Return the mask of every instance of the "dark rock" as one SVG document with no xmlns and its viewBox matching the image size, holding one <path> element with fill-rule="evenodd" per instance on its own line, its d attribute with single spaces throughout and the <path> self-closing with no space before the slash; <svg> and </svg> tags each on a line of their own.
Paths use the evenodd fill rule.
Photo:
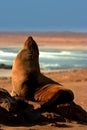
<svg viewBox="0 0 87 130">
<path fill-rule="evenodd" d="M 10 65 L 0 64 L 0 68 L 3 69 L 12 69 L 12 66 Z"/>
<path fill-rule="evenodd" d="M 6 90 L 2 88 L 0 88 L 0 106 L 7 110 L 9 112 L 14 112 L 17 106 L 16 100 L 12 97 L 11 96 L 7 91 L 8 90 Z"/>
<path fill-rule="evenodd" d="M 25 124 L 29 124 L 31 122 L 35 123 L 36 122 L 65 122 L 69 119 L 70 120 L 74 120 L 78 122 L 86 122 L 87 124 L 87 112 L 82 108 L 78 105 L 73 102 L 65 104 L 58 105 L 54 107 L 52 105 L 48 110 L 46 107 L 44 112 L 42 108 L 40 107 L 42 107 L 39 103 L 25 100 L 20 98 L 21 97 L 11 97 L 11 96 L 7 91 L 7 90 L 0 88 L 0 123 L 2 123 L 8 125 L 17 125 L 21 124 L 21 123 L 25 125 Z"/>
<path fill-rule="evenodd" d="M 42 120 L 52 122 L 66 122 L 66 119 L 62 116 L 61 116 L 58 114 L 51 112 L 44 112 L 40 115 L 44 116 L 42 118 Z"/>
<path fill-rule="evenodd" d="M 82 107 L 78 105 L 73 102 L 70 102 L 72 103 L 58 105 L 55 107 L 53 111 L 54 111 L 59 114 L 63 116 L 64 117 L 69 118 L 67 119 L 74 120 L 80 122 L 86 122 L 87 124 L 87 113 Z"/>
</svg>

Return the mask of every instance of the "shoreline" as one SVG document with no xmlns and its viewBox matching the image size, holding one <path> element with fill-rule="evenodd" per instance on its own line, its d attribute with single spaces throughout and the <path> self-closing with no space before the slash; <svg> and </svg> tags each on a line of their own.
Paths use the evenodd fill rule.
<svg viewBox="0 0 87 130">
<path fill-rule="evenodd" d="M 69 72 L 82 71 L 83 71 L 87 70 L 87 68 L 75 68 L 71 69 L 55 69 L 51 70 L 53 69 L 45 70 L 41 70 L 41 73 L 46 73 L 44 74 L 51 73 L 61 73 L 66 72 L 64 73 Z M 8 77 L 6 78 L 11 77 L 12 69 L 10 68 L 11 69 L 7 68 L 0 68 L 0 78 L 3 78 L 6 77 L 4 78 Z"/>
</svg>

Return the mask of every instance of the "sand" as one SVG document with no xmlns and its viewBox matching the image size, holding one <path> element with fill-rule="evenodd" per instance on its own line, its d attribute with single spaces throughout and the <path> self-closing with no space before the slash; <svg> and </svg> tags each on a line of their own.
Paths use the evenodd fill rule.
<svg viewBox="0 0 87 130">
<path fill-rule="evenodd" d="M 23 44 L 27 38 L 27 37 L 31 35 L 35 40 L 38 44 L 39 48 L 49 48 L 64 49 L 78 49 L 83 50 L 81 49 L 87 50 L 87 33 L 73 33 L 67 32 L 69 33 L 0 33 L 0 47 L 22 47 L 23 45 Z"/>
<path fill-rule="evenodd" d="M 77 70 L 72 70 L 62 71 L 58 71 L 58 70 L 53 72 L 49 71 L 51 72 L 43 72 L 45 75 L 49 77 L 62 84 L 73 91 L 75 96 L 75 97 L 74 101 L 84 109 L 87 111 L 87 69 L 79 69 Z M 28 130 L 26 129 L 31 130 L 54 130 L 54 129 L 56 130 L 60 128 L 61 130 L 65 129 L 74 130 L 78 129 L 79 130 L 86 130 L 87 128 L 87 124 L 79 124 L 76 122 L 72 121 L 72 122 L 63 123 L 61 122 L 47 123 L 43 124 L 43 122 L 41 125 L 39 124 L 32 125 L 32 122 L 31 125 L 27 127 L 26 125 L 26 127 L 22 126 L 15 127 L 2 125 L 1 123 L 0 127 L 1 127 L 0 129 L 4 129 L 9 130 L 7 129 L 14 130 Z M 10 93 L 12 89 L 11 80 L 11 70 L 3 70 L 3 75 L 3 77 L 0 77 L 0 87 L 7 89 Z M 8 71 L 9 75 L 4 75 L 5 74 L 4 72 L 7 71 Z M 0 73 L 1 75 L 1 71 Z"/>
<path fill-rule="evenodd" d="M 43 73 L 47 76 L 62 84 L 73 91 L 75 96 L 74 102 L 81 106 L 86 112 L 87 110 L 87 68 L 83 69 L 71 70 L 65 70 L 59 71 L 60 70 L 51 71 L 48 72 L 46 71 L 41 72 Z M 22 126 L 22 124 L 19 126 L 6 126 L 2 124 L 0 124 L 0 130 L 59 130 L 59 129 L 63 130 L 67 129 L 72 130 L 87 130 L 87 124 L 81 124 L 75 121 L 70 121 L 72 122 L 65 122 L 67 123 L 62 122 L 58 122 L 50 123 L 46 122 L 41 124 L 38 123 L 34 125 L 35 124 L 31 123 L 30 126 Z M 12 89 L 11 78 L 11 69 L 0 69 L 0 88 L 6 88 L 10 93 Z M 80 49 L 82 49 L 78 47 L 83 46 L 84 49 L 85 48 L 87 41 L 81 44 L 81 38 L 80 41 L 78 45 L 75 45 Z M 8 34 L 4 35 L 3 33 L 4 37 L 4 39 L 2 41 L 4 41 L 4 44 L 6 44 L 7 40 L 8 39 L 4 36 L 8 36 L 6 35 Z M 63 47 L 66 46 L 66 49 L 69 45 L 67 45 L 63 44 Z M 23 42 L 24 40 L 25 39 L 21 39 L 23 40 L 21 41 L 19 46 L 21 46 L 21 42 Z M 70 46 L 72 50 L 73 45 L 73 44 L 72 43 Z M 11 39 L 11 35 L 9 35 L 10 38 L 7 38 L 10 40 L 13 40 Z M 14 40 L 8 43 L 10 43 L 11 46 Z M 85 38 L 81 37 L 84 39 L 82 40 L 86 39 L 87 40 L 86 36 Z M 17 44 L 16 44 L 12 46 L 16 46 L 17 48 Z M 24 38 L 26 37 L 25 34 L 23 38 Z M 78 38 L 76 37 L 76 39 L 80 39 Z M 1 42 L 0 40 L 0 44 Z M 0 36 L 1 37 L 1 34 Z M 70 36 L 69 37 L 70 39 Z M 37 38 L 38 40 L 38 37 Z M 1 44 L 0 45 L 1 47 Z M 48 45 L 49 47 L 49 44 Z M 1 38 L 0 39 L 1 40 Z"/>
</svg>

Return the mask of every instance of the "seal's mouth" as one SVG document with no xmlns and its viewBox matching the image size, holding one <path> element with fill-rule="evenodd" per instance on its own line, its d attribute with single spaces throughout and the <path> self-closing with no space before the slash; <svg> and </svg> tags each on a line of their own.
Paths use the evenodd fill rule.
<svg viewBox="0 0 87 130">
<path fill-rule="evenodd" d="M 30 54 L 37 55 L 39 55 L 39 50 L 37 44 L 30 35 L 25 42 L 24 45 L 24 49 L 27 49 L 28 50 Z"/>
</svg>

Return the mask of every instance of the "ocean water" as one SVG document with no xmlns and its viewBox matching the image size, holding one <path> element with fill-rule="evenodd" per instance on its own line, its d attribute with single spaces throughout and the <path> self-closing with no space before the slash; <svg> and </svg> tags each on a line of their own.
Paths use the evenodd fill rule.
<svg viewBox="0 0 87 130">
<path fill-rule="evenodd" d="M 50 49 L 40 49 L 39 62 L 40 60 L 40 68 L 43 70 L 53 70 L 60 69 L 58 70 L 63 69 L 72 69 L 83 68 L 87 68 L 87 51 L 83 50 L 66 50 Z M 12 65 L 15 58 L 20 49 L 21 48 L 0 48 L 0 64 L 11 65 Z"/>
</svg>

